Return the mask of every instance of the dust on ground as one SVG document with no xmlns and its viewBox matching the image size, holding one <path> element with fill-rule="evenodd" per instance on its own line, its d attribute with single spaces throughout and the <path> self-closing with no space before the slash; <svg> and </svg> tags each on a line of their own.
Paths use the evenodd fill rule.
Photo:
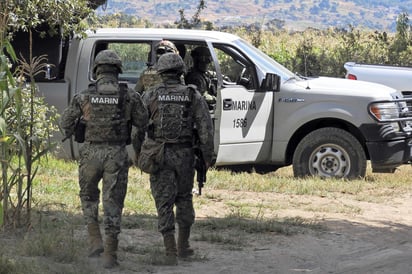
<svg viewBox="0 0 412 274">
<path fill-rule="evenodd" d="M 75 239 L 84 239 L 81 260 L 57 265 L 54 259 L 40 256 L 19 258 L 15 260 L 35 261 L 36 265 L 41 264 L 42 273 L 121 274 L 144 273 L 189 274 L 218 273 L 227 274 L 260 273 L 275 273 L 284 274 L 309 273 L 324 274 L 328 273 L 375 274 L 379 273 L 402 274 L 412 273 L 412 190 L 395 198 L 367 199 L 358 200 L 356 196 L 346 193 L 337 193 L 324 197 L 309 195 L 294 195 L 275 193 L 217 190 L 207 190 L 203 195 L 194 197 L 196 212 L 196 224 L 192 230 L 191 245 L 195 250 L 195 255 L 192 259 L 179 260 L 178 266 L 165 266 L 155 262 L 147 261 L 163 256 L 162 238 L 156 230 L 155 216 L 125 216 L 119 243 L 118 259 L 120 264 L 117 268 L 110 270 L 103 269 L 101 258 L 93 259 L 87 258 L 86 230 L 83 225 L 77 225 L 73 233 L 68 227 L 66 232 L 75 234 Z M 284 231 L 259 230 L 260 217 L 263 220 L 284 220 Z M 17 245 L 14 238 L 2 236 L 0 240 L 0 254 L 4 253 Z M 235 223 L 231 228 L 227 215 L 236 217 L 255 216 L 256 220 L 248 220 L 244 228 Z M 303 220 L 303 225 L 293 226 L 293 220 Z M 145 225 L 139 225 L 139 220 L 150 219 Z M 221 227 L 216 227 L 220 224 L 228 225 Z M 67 269 L 62 272 L 55 269 Z M 251 210 L 246 213 L 241 210 Z M 148 223 L 153 226 L 147 228 Z"/>
<path fill-rule="evenodd" d="M 310 220 L 320 225 L 320 229 L 305 229 L 290 235 L 279 233 L 241 233 L 242 248 L 232 248 L 224 243 L 195 240 L 200 238 L 196 230 L 193 231 L 191 245 L 195 249 L 197 259 L 187 260 L 179 260 L 178 266 L 159 266 L 139 263 L 127 249 L 128 246 L 139 245 L 161 244 L 161 239 L 156 231 L 130 229 L 123 229 L 120 240 L 120 250 L 119 255 L 120 267 L 113 271 L 101 270 L 101 273 L 227 273 L 279 273 L 283 274 L 294 273 L 351 273 L 368 274 L 385 273 L 401 274 L 412 273 L 412 193 L 406 193 L 400 197 L 376 203 L 355 200 L 351 195 L 343 194 L 335 198 L 267 193 L 235 192 L 211 190 L 209 194 L 218 197 L 212 207 L 209 202 L 205 207 L 200 206 L 197 210 L 197 221 L 207 218 L 217 218 L 228 215 L 228 209 L 222 201 L 226 197 L 235 198 L 246 203 L 254 201 L 261 204 L 280 204 L 276 210 L 263 210 L 263 205 L 257 214 L 265 217 L 288 218 L 295 217 Z M 101 267 L 97 260 L 96 267 Z M 326 210 L 329 206 L 334 210 Z M 344 208 L 340 214 L 339 208 Z"/>
</svg>

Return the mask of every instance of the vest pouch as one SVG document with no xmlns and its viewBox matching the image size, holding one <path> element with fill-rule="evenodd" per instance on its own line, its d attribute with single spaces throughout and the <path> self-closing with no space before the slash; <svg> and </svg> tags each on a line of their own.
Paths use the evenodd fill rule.
<svg viewBox="0 0 412 274">
<path fill-rule="evenodd" d="M 141 149 L 137 165 L 143 172 L 150 173 L 155 173 L 160 169 L 163 164 L 164 158 L 164 143 L 159 143 L 149 138 L 146 138 L 143 143 Z"/>
<path fill-rule="evenodd" d="M 75 127 L 74 136 L 74 140 L 79 143 L 83 143 L 85 140 L 86 122 L 81 118 L 79 118 Z"/>
</svg>

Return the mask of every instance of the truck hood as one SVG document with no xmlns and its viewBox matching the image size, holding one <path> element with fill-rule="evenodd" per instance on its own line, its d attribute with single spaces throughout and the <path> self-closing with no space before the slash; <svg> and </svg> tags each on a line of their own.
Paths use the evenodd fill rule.
<svg viewBox="0 0 412 274">
<path fill-rule="evenodd" d="M 370 82 L 362 81 L 356 81 L 342 78 L 322 77 L 317 78 L 309 78 L 306 80 L 296 80 L 296 85 L 303 88 L 309 92 L 314 93 L 324 94 L 331 95 L 332 91 L 336 95 L 362 96 L 366 97 L 375 98 L 390 99 L 387 97 L 396 98 L 402 97 L 401 93 L 390 87 L 380 84 Z"/>
</svg>

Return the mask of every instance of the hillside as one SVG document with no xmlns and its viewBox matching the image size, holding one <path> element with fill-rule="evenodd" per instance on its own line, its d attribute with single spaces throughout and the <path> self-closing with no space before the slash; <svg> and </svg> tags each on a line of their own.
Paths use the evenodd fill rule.
<svg viewBox="0 0 412 274">
<path fill-rule="evenodd" d="M 350 25 L 362 28 L 367 28 L 375 30 L 394 32 L 396 27 L 396 17 L 402 12 L 412 13 L 412 0 L 346 0 L 342 1 L 322 0 L 253 0 L 249 1 L 243 0 L 206 0 L 206 9 L 201 12 L 201 19 L 213 22 L 216 27 L 256 23 L 266 23 L 270 21 L 280 21 L 284 28 L 295 30 L 301 30 L 308 27 L 321 28 L 333 27 L 346 28 Z M 106 9 L 99 8 L 98 13 L 102 15 L 118 12 L 139 17 L 156 24 L 172 23 L 179 18 L 179 10 L 184 9 L 186 18 L 190 19 L 193 15 L 200 0 L 146 0 L 142 1 L 134 0 L 108 0 Z"/>
</svg>

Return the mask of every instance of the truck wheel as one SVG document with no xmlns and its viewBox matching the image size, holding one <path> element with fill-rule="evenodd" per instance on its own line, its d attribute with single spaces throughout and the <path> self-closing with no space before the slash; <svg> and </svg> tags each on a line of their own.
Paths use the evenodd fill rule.
<svg viewBox="0 0 412 274">
<path fill-rule="evenodd" d="M 293 158 L 293 169 L 295 177 L 318 176 L 324 178 L 328 178 L 332 177 L 352 179 L 363 178 L 366 172 L 366 158 L 364 150 L 358 140 L 351 134 L 339 128 L 321 128 L 310 133 L 301 140 L 296 149 Z"/>
</svg>

